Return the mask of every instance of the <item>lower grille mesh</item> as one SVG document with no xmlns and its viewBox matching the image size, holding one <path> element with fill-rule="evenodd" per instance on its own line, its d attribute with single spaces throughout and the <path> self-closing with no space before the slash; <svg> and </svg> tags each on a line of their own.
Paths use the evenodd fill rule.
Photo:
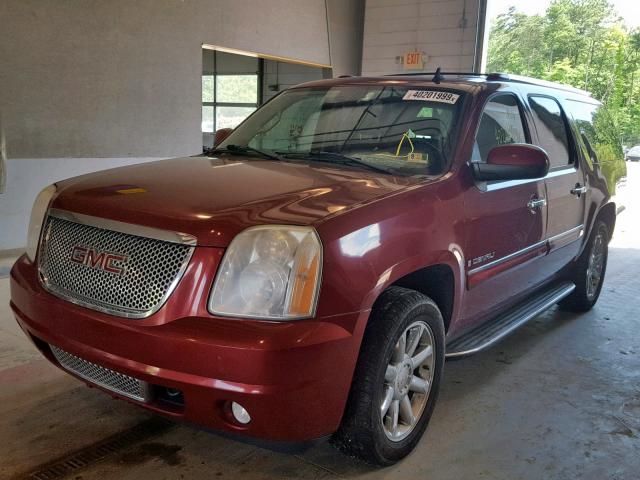
<svg viewBox="0 0 640 480">
<path fill-rule="evenodd" d="M 55 346 L 49 345 L 53 354 L 62 367 L 71 372 L 90 382 L 114 392 L 138 401 L 147 401 L 149 396 L 147 383 L 130 376 L 120 373 L 98 365 L 78 357 Z"/>
</svg>

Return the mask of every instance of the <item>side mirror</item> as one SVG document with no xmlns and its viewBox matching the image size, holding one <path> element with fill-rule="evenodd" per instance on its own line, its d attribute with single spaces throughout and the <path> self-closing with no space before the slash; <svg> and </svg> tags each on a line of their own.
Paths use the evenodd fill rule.
<svg viewBox="0 0 640 480">
<path fill-rule="evenodd" d="M 233 132 L 233 128 L 223 128 L 216 131 L 214 137 L 214 147 L 218 146 L 221 143 Z"/>
<path fill-rule="evenodd" d="M 542 148 L 528 144 L 509 144 L 498 146 L 489 151 L 487 162 L 473 162 L 472 165 L 474 177 L 478 180 L 485 181 L 527 179 L 542 178 L 548 173 L 549 167 L 549 159 L 547 154 Z"/>
</svg>

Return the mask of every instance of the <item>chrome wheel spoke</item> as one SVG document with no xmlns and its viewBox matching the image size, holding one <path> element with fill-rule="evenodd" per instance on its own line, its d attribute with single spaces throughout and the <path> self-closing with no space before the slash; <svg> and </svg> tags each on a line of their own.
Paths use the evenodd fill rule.
<svg viewBox="0 0 640 480">
<path fill-rule="evenodd" d="M 403 421 L 407 425 L 412 426 L 416 423 L 416 419 L 414 416 L 411 401 L 408 395 L 405 395 L 399 402 L 399 410 L 400 416 Z"/>
<path fill-rule="evenodd" d="M 392 358 L 393 363 L 397 363 L 401 362 L 404 358 L 406 349 L 406 342 L 407 332 L 404 332 L 400 337 L 395 347 Z"/>
<path fill-rule="evenodd" d="M 388 382 L 393 382 L 395 379 L 397 374 L 397 370 L 395 366 L 391 365 L 388 365 L 385 374 L 385 381 Z"/>
<path fill-rule="evenodd" d="M 389 411 L 388 418 L 388 428 L 393 437 L 396 435 L 398 429 L 399 411 L 399 400 L 394 400 L 391 404 Z"/>
<path fill-rule="evenodd" d="M 432 355 L 433 349 L 431 345 L 428 345 L 420 351 L 415 354 L 411 359 L 412 364 L 414 369 L 419 367 Z"/>
<path fill-rule="evenodd" d="M 429 387 L 429 381 L 415 375 L 411 378 L 411 382 L 409 387 L 410 391 L 418 393 L 427 394 Z"/>
<path fill-rule="evenodd" d="M 406 352 L 408 356 L 413 356 L 415 352 L 419 345 L 423 332 L 424 327 L 421 324 L 413 329 L 413 335 L 409 337 L 411 338 L 407 346 Z"/>
<path fill-rule="evenodd" d="M 385 388 L 383 400 L 380 407 L 381 415 L 383 419 L 389 410 L 393 400 L 394 394 L 394 389 L 390 386 L 386 386 Z"/>
</svg>

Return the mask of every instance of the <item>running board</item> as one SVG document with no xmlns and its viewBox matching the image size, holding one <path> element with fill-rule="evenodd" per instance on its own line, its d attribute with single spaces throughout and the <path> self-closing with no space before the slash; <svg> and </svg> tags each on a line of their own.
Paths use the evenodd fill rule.
<svg viewBox="0 0 640 480">
<path fill-rule="evenodd" d="M 446 358 L 453 358 L 467 356 L 488 348 L 543 312 L 570 294 L 575 288 L 575 284 L 571 282 L 565 282 L 547 288 L 531 299 L 517 305 L 503 314 L 446 343 Z"/>
</svg>

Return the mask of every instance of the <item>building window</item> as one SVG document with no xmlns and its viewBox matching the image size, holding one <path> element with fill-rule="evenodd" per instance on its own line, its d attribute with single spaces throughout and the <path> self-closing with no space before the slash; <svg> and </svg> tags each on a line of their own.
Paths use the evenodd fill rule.
<svg viewBox="0 0 640 480">
<path fill-rule="evenodd" d="M 226 53 L 213 50 L 203 49 L 202 96 L 202 134 L 212 134 L 217 130 L 223 128 L 234 128 L 256 109 L 260 103 L 262 60 L 257 58 Z M 211 139 L 205 139 L 205 146 L 211 146 Z"/>
</svg>

